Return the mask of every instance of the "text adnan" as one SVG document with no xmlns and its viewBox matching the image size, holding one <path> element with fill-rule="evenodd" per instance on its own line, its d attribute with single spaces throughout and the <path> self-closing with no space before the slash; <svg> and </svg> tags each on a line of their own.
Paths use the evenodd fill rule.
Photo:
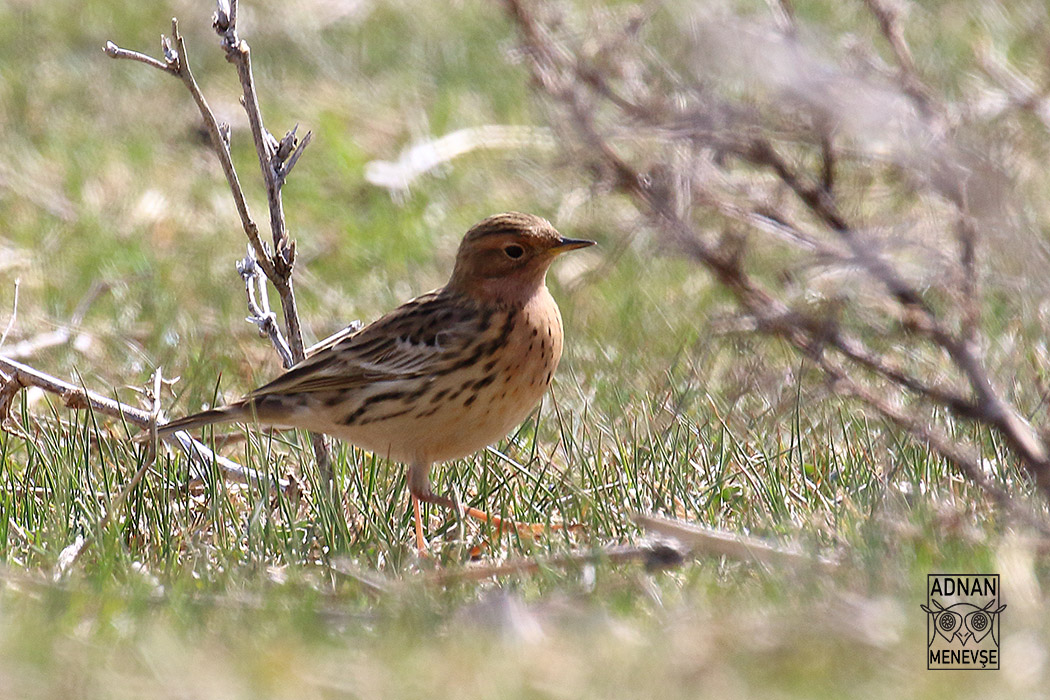
<svg viewBox="0 0 1050 700">
<path fill-rule="evenodd" d="M 967 577 L 937 577 L 933 578 L 930 595 L 951 596 L 980 596 L 995 597 L 997 593 L 997 577 L 985 577 L 981 576 Z"/>
</svg>

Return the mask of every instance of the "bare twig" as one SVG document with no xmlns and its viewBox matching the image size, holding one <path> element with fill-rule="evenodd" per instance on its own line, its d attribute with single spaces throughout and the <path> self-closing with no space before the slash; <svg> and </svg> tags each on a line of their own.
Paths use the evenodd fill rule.
<svg viewBox="0 0 1050 700">
<path fill-rule="evenodd" d="M 964 211 L 960 211 L 956 227 L 956 235 L 959 245 L 960 284 L 962 312 L 960 335 L 969 343 L 975 342 L 980 321 L 979 274 L 977 267 L 977 233 L 976 222 Z"/>
<path fill-rule="evenodd" d="M 178 69 L 173 65 L 169 63 L 162 62 L 147 55 L 137 52 L 120 48 L 111 41 L 107 41 L 104 51 L 107 55 L 113 58 L 132 60 L 140 62 L 163 71 L 168 72 L 174 75 L 179 75 Z"/>
<path fill-rule="evenodd" d="M 829 130 L 823 129 L 820 135 L 820 141 L 822 157 L 822 163 L 820 183 L 821 188 L 830 196 L 833 192 L 835 181 L 835 174 L 836 156 L 833 143 L 832 136 Z"/>
<path fill-rule="evenodd" d="M 278 145 L 274 138 L 264 127 L 251 65 L 250 50 L 247 42 L 237 37 L 237 0 L 229 0 L 230 11 L 225 19 L 220 16 L 224 11 L 221 5 L 216 14 L 214 25 L 220 36 L 227 58 L 236 67 L 243 94 L 243 105 L 246 111 L 267 194 L 271 231 L 275 251 L 273 259 L 275 266 L 280 266 L 278 278 L 271 280 L 281 293 L 282 302 L 286 304 L 285 317 L 293 356 L 302 355 L 301 335 L 298 331 L 298 318 L 294 310 L 294 296 L 291 292 L 291 269 L 294 262 L 294 246 L 288 238 L 275 159 L 278 151 Z M 297 349 L 296 336 L 300 339 Z M 287 293 L 281 286 L 287 285 Z"/>
<path fill-rule="evenodd" d="M 6 357 L 0 355 L 0 422 L 7 419 L 11 398 L 23 388 L 34 386 L 61 397 L 67 407 L 78 409 L 89 409 L 93 412 L 122 420 L 143 429 L 149 429 L 152 424 L 152 412 L 147 412 L 61 380 Z M 227 479 L 243 483 L 263 483 L 265 478 L 252 469 L 244 467 L 214 452 L 205 445 L 183 431 L 163 438 L 176 441 L 190 458 L 201 464 L 215 464 Z M 290 482 L 282 478 L 277 484 L 282 488 L 290 488 Z"/>
<path fill-rule="evenodd" d="M 296 252 L 295 241 L 289 239 L 284 215 L 281 189 L 285 178 L 312 137 L 309 131 L 299 146 L 292 151 L 295 144 L 294 129 L 287 134 L 281 142 L 277 142 L 264 126 L 254 81 L 248 43 L 237 36 L 238 0 L 220 0 L 212 25 L 220 36 L 228 60 L 236 67 L 243 94 L 243 105 L 246 111 L 266 190 L 274 251 L 272 262 L 276 275 L 272 277 L 268 274 L 280 297 L 286 326 L 286 337 L 293 364 L 305 359 L 303 338 L 295 299 L 292 275 Z M 330 450 L 323 436 L 311 433 L 310 438 L 323 483 L 334 485 Z M 291 154 L 291 159 L 286 166 L 284 160 Z"/>
<path fill-rule="evenodd" d="M 308 132 L 300 142 L 296 140 L 295 135 L 298 128 L 298 123 L 286 135 L 279 144 L 275 157 L 274 169 L 276 176 L 275 183 L 278 188 L 282 187 L 298 160 L 312 139 L 312 132 Z"/>
<path fill-rule="evenodd" d="M 731 559 L 780 566 L 814 566 L 829 571 L 835 570 L 838 565 L 834 560 L 807 554 L 796 548 L 788 548 L 757 538 L 699 525 L 679 520 L 644 514 L 635 514 L 633 521 L 647 531 L 677 540 L 693 554 L 702 554 L 727 557 Z"/>
<path fill-rule="evenodd" d="M 218 123 L 191 72 L 186 47 L 176 19 L 172 20 L 172 42 L 163 38 L 164 62 L 118 48 L 110 41 L 104 50 L 112 57 L 138 60 L 178 76 L 186 86 L 197 105 L 234 198 L 244 231 L 255 254 L 255 260 L 280 296 L 286 331 L 284 337 L 270 331 L 276 326 L 264 316 L 255 316 L 270 327 L 265 330 L 286 367 L 303 360 L 305 356 L 301 327 L 296 304 L 292 276 L 296 247 L 287 232 L 280 189 L 311 138 L 310 132 L 297 145 L 294 128 L 279 142 L 264 128 L 253 76 L 248 43 L 237 36 L 238 0 L 219 0 L 213 22 L 228 59 L 236 67 L 243 94 L 243 100 L 265 185 L 274 250 L 272 255 L 260 239 L 258 228 L 251 216 L 230 155 L 229 126 Z M 332 481 L 330 452 L 322 436 L 310 435 L 317 462 L 326 481 Z"/>
<path fill-rule="evenodd" d="M 425 577 L 428 582 L 442 584 L 460 581 L 474 581 L 511 575 L 533 573 L 542 569 L 574 567 L 605 561 L 615 563 L 643 562 L 648 569 L 655 570 L 679 566 L 685 561 L 682 551 L 666 541 L 653 540 L 637 545 L 618 545 L 608 546 L 596 551 L 574 553 L 542 559 L 520 559 L 496 565 L 471 566 L 455 569 L 445 569 L 434 571 Z"/>
<path fill-rule="evenodd" d="M 925 117 L 933 116 L 935 110 L 930 90 L 921 79 L 910 50 L 905 40 L 900 20 L 901 12 L 900 3 L 895 0 L 862 0 L 879 24 L 880 30 L 890 47 L 898 67 L 900 87 L 914 102 Z"/>
<path fill-rule="evenodd" d="M 268 297 L 266 292 L 265 281 L 260 272 L 250 247 L 246 257 L 237 263 L 237 269 L 245 283 L 248 308 L 250 315 L 246 320 L 256 325 L 262 335 L 269 338 L 280 356 L 284 367 L 289 369 L 294 363 L 292 353 L 280 330 L 276 320 L 276 316 L 270 309 Z"/>
<path fill-rule="evenodd" d="M 0 356 L 0 370 L 8 375 L 8 382 L 20 388 L 34 386 L 61 397 L 67 407 L 77 409 L 88 408 L 97 413 L 121 419 L 142 428 L 148 428 L 150 423 L 150 413 L 124 404 L 104 396 L 50 376 L 4 356 Z"/>
<path fill-rule="evenodd" d="M 229 149 L 228 128 L 218 122 L 195 80 L 191 71 L 184 41 L 178 30 L 177 19 L 172 19 L 172 36 L 175 42 L 174 49 L 167 38 L 161 38 L 166 57 L 164 63 L 146 56 L 119 48 L 111 42 L 107 42 L 105 53 L 114 58 L 130 58 L 141 61 L 178 77 L 183 81 L 198 107 L 213 146 L 229 185 L 245 233 L 268 277 L 272 280 L 278 277 L 266 248 L 259 236 L 258 228 L 251 217 L 246 200 L 233 164 Z"/>
</svg>

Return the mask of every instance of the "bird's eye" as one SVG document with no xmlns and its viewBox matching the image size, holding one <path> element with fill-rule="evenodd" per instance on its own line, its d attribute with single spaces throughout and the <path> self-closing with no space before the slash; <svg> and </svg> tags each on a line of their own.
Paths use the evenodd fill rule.
<svg viewBox="0 0 1050 700">
<path fill-rule="evenodd" d="M 518 259 L 524 254 L 524 250 L 521 246 L 512 244 L 505 247 L 504 250 L 507 256 L 513 259 Z"/>
</svg>

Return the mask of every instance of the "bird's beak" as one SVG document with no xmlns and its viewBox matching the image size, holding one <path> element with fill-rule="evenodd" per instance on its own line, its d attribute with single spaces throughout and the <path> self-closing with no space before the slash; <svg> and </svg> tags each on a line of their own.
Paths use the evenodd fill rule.
<svg viewBox="0 0 1050 700">
<path fill-rule="evenodd" d="M 595 241 L 584 239 L 572 239 L 563 237 L 550 250 L 553 254 L 558 254 L 572 250 L 588 247 L 596 244 Z"/>
</svg>

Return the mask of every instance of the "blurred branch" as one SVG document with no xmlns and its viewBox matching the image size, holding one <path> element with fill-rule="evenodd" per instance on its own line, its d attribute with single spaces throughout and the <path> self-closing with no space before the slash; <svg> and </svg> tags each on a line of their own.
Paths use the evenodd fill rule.
<svg viewBox="0 0 1050 700">
<path fill-rule="evenodd" d="M 1011 105 L 1021 110 L 1029 112 L 1039 119 L 1045 128 L 1050 130 L 1050 82 L 1044 82 L 1043 86 L 1038 86 L 1029 78 L 1012 67 L 1006 58 L 996 52 L 986 42 L 977 45 L 976 56 L 979 67 L 998 87 L 1006 93 Z"/>
<path fill-rule="evenodd" d="M 979 276 L 977 264 L 977 244 L 978 234 L 976 221 L 964 211 L 960 211 L 956 223 L 956 237 L 959 243 L 960 277 L 959 285 L 961 292 L 962 316 L 960 334 L 964 341 L 971 344 L 975 341 L 980 321 Z"/>
<path fill-rule="evenodd" d="M 229 148 L 229 126 L 218 122 L 195 80 L 189 65 L 189 59 L 183 38 L 179 32 L 177 19 L 172 18 L 172 39 L 162 36 L 162 50 L 165 56 L 165 62 L 131 51 L 119 48 L 111 41 L 106 44 L 105 51 L 110 57 L 137 60 L 176 76 L 182 80 L 197 105 L 231 191 L 245 233 L 270 281 L 279 278 L 269 253 L 260 238 L 258 228 L 251 217 L 246 199 L 233 164 Z"/>
<path fill-rule="evenodd" d="M 833 188 L 835 159 L 827 128 L 818 127 L 814 146 L 822 152 L 820 171 L 807 174 L 777 148 L 778 126 L 756 109 L 719 100 L 705 85 L 671 73 L 658 57 L 659 49 L 639 43 L 635 57 L 629 43 L 617 38 L 615 53 L 595 49 L 594 31 L 556 37 L 555 26 L 565 31 L 563 19 L 548 23 L 539 17 L 552 6 L 526 0 L 505 0 L 518 29 L 534 82 L 560 109 L 566 143 L 585 159 L 585 166 L 628 196 L 675 248 L 708 269 L 754 320 L 756 329 L 783 338 L 820 367 L 840 394 L 859 400 L 941 454 L 1000 504 L 1008 504 L 1006 494 L 983 474 L 978 457 L 934 427 L 921 412 L 897 407 L 898 400 L 869 389 L 854 376 L 861 370 L 927 405 L 945 409 L 954 417 L 986 426 L 1001 435 L 1044 494 L 1050 497 L 1050 452 L 1039 434 L 995 387 L 978 351 L 977 221 L 969 215 L 968 183 L 947 164 L 935 162 L 932 179 L 921 169 L 930 165 L 914 159 L 917 179 L 956 208 L 963 297 L 960 328 L 956 330 L 943 311 L 926 300 L 923 288 L 910 281 L 891 257 L 882 254 L 845 213 Z M 726 245 L 695 225 L 681 203 L 685 199 L 762 230 L 784 234 L 803 251 L 836 257 L 858 267 L 881 287 L 896 309 L 896 321 L 918 349 L 926 343 L 944 353 L 968 387 L 970 397 L 942 380 L 926 379 L 846 332 L 836 315 L 824 309 L 815 313 L 793 309 L 745 269 L 746 241 Z M 780 204 L 753 207 L 734 204 L 730 194 L 712 189 L 706 180 L 649 147 L 633 160 L 620 138 L 615 146 L 599 124 L 611 123 L 613 132 L 626 125 L 641 132 L 663 132 L 671 149 L 724 153 L 776 176 L 820 228 L 821 237 L 800 233 Z M 864 0 L 876 15 L 900 65 L 902 87 L 928 119 L 933 108 L 931 93 L 920 80 L 901 32 L 898 13 L 880 0 Z M 811 106 L 814 123 L 827 125 L 833 102 L 815 103 Z M 694 105 L 663 99 L 670 94 L 695 96 Z M 826 236 L 845 246 L 845 256 L 822 241 Z M 587 50 L 573 45 L 583 35 L 590 36 Z M 654 56 L 657 67 L 651 70 L 644 62 Z M 619 37 L 619 28 L 610 28 L 609 35 Z M 856 90 L 855 77 L 844 85 Z M 786 152 L 794 143 L 784 138 Z"/>
<path fill-rule="evenodd" d="M 649 570 L 665 569 L 679 566 L 686 560 L 683 552 L 671 543 L 659 541 L 648 541 L 638 545 L 610 545 L 595 551 L 574 553 L 540 559 L 524 558 L 493 565 L 469 566 L 437 570 L 426 575 L 424 579 L 431 583 L 444 584 L 461 581 L 475 581 L 511 575 L 534 573 L 543 569 L 576 567 L 605 561 L 616 564 L 640 561 Z"/>
<path fill-rule="evenodd" d="M 838 566 L 836 562 L 828 558 L 813 556 L 793 547 L 786 547 L 755 537 L 733 533 L 680 520 L 640 513 L 633 516 L 634 522 L 648 532 L 677 540 L 692 554 L 726 557 L 733 560 L 752 562 L 770 566 L 815 566 L 832 573 Z"/>
<path fill-rule="evenodd" d="M 110 286 L 109 282 L 95 281 L 76 307 L 68 324 L 55 330 L 47 331 L 25 339 L 4 348 L 4 338 L 0 336 L 0 347 L 5 357 L 16 360 L 30 357 L 45 349 L 65 344 L 74 338 L 74 329 L 79 329 L 84 318 L 92 303 L 104 292 L 108 290 Z M 74 347 L 78 346 L 87 335 L 81 332 L 76 337 Z M 15 303 L 16 307 L 18 297 L 16 280 Z M 13 315 L 8 330 L 15 320 Z"/>
<path fill-rule="evenodd" d="M 921 79 L 910 50 L 904 38 L 901 17 L 903 10 L 901 0 L 861 0 L 879 23 L 880 30 L 890 47 L 898 67 L 898 76 L 902 91 L 912 99 L 924 117 L 930 117 L 940 110 L 934 108 L 931 91 Z"/>
<path fill-rule="evenodd" d="M 11 314 L 3 331 L 0 335 L 0 348 L 2 348 L 10 332 L 16 323 L 17 318 L 20 283 L 20 279 L 16 278 L 14 283 L 13 292 L 13 297 Z"/>
<path fill-rule="evenodd" d="M 827 572 L 833 572 L 838 566 L 833 560 L 808 554 L 796 548 L 786 547 L 762 539 L 702 526 L 684 521 L 652 515 L 636 514 L 632 518 L 638 526 L 655 535 L 636 545 L 609 545 L 593 551 L 577 552 L 545 558 L 522 558 L 501 563 L 440 570 L 426 575 L 427 582 L 442 584 L 463 581 L 475 581 L 512 575 L 529 574 L 552 568 L 567 568 L 606 562 L 615 564 L 641 562 L 649 572 L 681 566 L 691 556 L 715 556 L 767 566 L 790 567 L 815 567 Z"/>
<path fill-rule="evenodd" d="M 777 25 L 784 34 L 793 35 L 797 31 L 796 20 L 796 15 L 792 0 L 765 0 Z"/>
<path fill-rule="evenodd" d="M 309 131 L 300 143 L 296 138 L 297 125 L 278 142 L 264 127 L 251 66 L 249 45 L 237 35 L 238 0 L 219 0 L 213 19 L 213 27 L 219 36 L 228 61 L 235 65 L 243 94 L 242 103 L 246 111 L 265 186 L 274 251 L 270 253 L 260 238 L 258 228 L 252 218 L 230 155 L 230 127 L 217 121 L 192 74 L 185 44 L 176 19 L 172 19 L 172 40 L 162 37 L 163 62 L 135 52 L 122 49 L 108 41 L 104 51 L 112 57 L 136 60 L 173 74 L 182 80 L 198 107 L 232 193 L 243 228 L 254 254 L 255 261 L 279 293 L 287 333 L 282 337 L 270 317 L 259 315 L 252 319 L 271 339 L 286 368 L 305 359 L 303 338 L 295 298 L 292 276 L 296 253 L 295 241 L 289 238 L 284 215 L 281 188 L 312 137 Z M 323 436 L 310 434 L 316 460 L 326 482 L 332 482 L 331 457 Z M 253 286 L 247 284 L 249 308 L 256 304 L 251 295 Z"/>
</svg>

